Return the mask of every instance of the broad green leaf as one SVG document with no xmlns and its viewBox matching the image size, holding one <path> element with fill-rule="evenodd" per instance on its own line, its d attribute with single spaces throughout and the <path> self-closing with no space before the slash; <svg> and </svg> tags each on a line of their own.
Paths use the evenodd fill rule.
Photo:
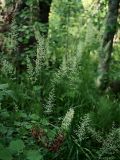
<svg viewBox="0 0 120 160">
<path fill-rule="evenodd" d="M 0 84 L 0 90 L 4 90 L 8 88 L 8 84 Z"/>
<path fill-rule="evenodd" d="M 12 160 L 12 156 L 9 150 L 10 149 L 4 148 L 3 148 L 1 144 L 0 149 L 0 160 Z"/>
<path fill-rule="evenodd" d="M 6 127 L 2 124 L 0 124 L 0 133 L 4 134 L 7 133 L 7 127 Z"/>
<path fill-rule="evenodd" d="M 27 118 L 28 117 L 26 113 L 22 112 L 20 112 L 19 115 L 21 118 Z"/>
<path fill-rule="evenodd" d="M 30 160 L 43 160 L 43 156 L 41 155 L 39 151 L 35 150 L 29 150 L 27 153 L 27 159 Z"/>
<path fill-rule="evenodd" d="M 35 114 L 31 114 L 30 117 L 30 119 L 35 120 L 39 120 L 39 116 Z"/>
<path fill-rule="evenodd" d="M 3 110 L 0 114 L 1 117 L 4 118 L 9 118 L 10 116 L 9 112 L 5 110 Z"/>
<path fill-rule="evenodd" d="M 15 140 L 11 141 L 11 142 L 9 146 L 10 151 L 13 153 L 18 153 L 22 152 L 25 147 L 24 142 L 20 139 Z"/>
</svg>

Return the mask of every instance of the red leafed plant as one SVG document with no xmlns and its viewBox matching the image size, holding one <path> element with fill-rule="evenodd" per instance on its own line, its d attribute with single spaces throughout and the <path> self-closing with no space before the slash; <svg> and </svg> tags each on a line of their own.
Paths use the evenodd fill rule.
<svg viewBox="0 0 120 160">
<path fill-rule="evenodd" d="M 34 138 L 38 141 L 36 142 L 40 142 L 43 146 L 43 147 L 47 148 L 50 152 L 57 152 L 60 148 L 64 141 L 65 137 L 66 136 L 62 133 L 58 133 L 55 138 L 54 138 L 52 142 L 49 141 L 49 138 L 44 130 L 45 129 L 38 128 L 40 129 L 36 128 L 32 128 L 31 132 L 33 137 Z"/>
</svg>

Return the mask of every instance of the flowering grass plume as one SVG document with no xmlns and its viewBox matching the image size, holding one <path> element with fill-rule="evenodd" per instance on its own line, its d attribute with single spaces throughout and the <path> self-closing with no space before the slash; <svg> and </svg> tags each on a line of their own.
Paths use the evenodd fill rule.
<svg viewBox="0 0 120 160">
<path fill-rule="evenodd" d="M 71 125 L 72 120 L 74 116 L 74 109 L 70 108 L 67 112 L 62 122 L 61 126 L 61 130 L 67 132 L 69 129 L 70 124 Z"/>
</svg>

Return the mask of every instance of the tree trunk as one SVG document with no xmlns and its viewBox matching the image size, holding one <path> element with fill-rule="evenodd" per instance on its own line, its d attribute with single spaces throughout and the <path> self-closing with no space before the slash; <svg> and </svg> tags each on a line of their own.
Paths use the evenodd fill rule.
<svg viewBox="0 0 120 160">
<path fill-rule="evenodd" d="M 111 58 L 111 56 L 113 48 L 113 42 L 114 36 L 117 30 L 117 24 L 118 12 L 120 1 L 120 0 L 109 0 L 108 5 L 108 14 L 107 16 L 105 29 L 102 42 L 100 52 L 100 60 L 98 69 L 99 75 L 98 79 L 97 80 L 97 84 L 100 89 L 105 90 L 107 88 L 109 81 L 109 69 Z"/>
</svg>

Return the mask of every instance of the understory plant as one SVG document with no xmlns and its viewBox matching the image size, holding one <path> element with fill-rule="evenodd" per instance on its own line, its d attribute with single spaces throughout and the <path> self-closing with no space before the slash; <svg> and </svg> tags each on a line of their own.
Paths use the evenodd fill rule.
<svg viewBox="0 0 120 160">
<path fill-rule="evenodd" d="M 4 46 L 0 56 L 0 160 L 7 160 L 77 160 L 120 160 L 120 104 L 119 95 L 116 96 L 108 91 L 102 92 L 96 88 L 95 80 L 98 75 L 97 72 L 97 66 L 99 62 L 99 52 L 101 40 L 101 36 L 102 28 L 98 28 L 102 25 L 99 21 L 100 26 L 96 26 L 96 20 L 98 24 L 99 14 L 97 19 L 90 19 L 90 15 L 88 15 L 87 11 L 79 16 L 78 11 L 79 9 L 84 10 L 81 5 L 74 7 L 74 2 L 63 2 L 60 8 L 61 12 L 58 15 L 59 8 L 55 9 L 54 6 L 58 7 L 57 1 L 54 1 L 50 14 L 50 20 L 51 21 L 47 39 L 45 35 L 41 35 L 40 28 L 40 23 L 33 20 L 36 18 L 29 13 L 33 11 L 32 3 L 38 3 L 38 1 L 34 1 L 34 2 L 27 0 L 25 4 L 26 5 L 22 12 L 18 14 L 16 20 L 12 20 L 11 32 L 5 34 L 6 45 Z M 110 75 L 113 79 L 117 78 L 116 70 L 119 70 L 120 65 L 118 63 L 118 66 L 113 63 L 111 74 Z M 113 57 L 114 60 L 118 60 L 120 48 L 116 46 L 115 53 Z M 64 17 L 70 10 L 70 17 Z M 59 32 L 55 32 L 56 27 L 61 28 Z M 29 5 L 31 10 L 29 12 L 27 4 Z M 53 28 L 54 22 L 57 22 L 55 26 Z M 21 25 L 18 21 L 20 17 Z M 65 14 L 62 10 L 65 9 Z M 76 0 L 75 5 L 78 3 Z M 54 21 L 54 15 L 56 19 Z"/>
</svg>

